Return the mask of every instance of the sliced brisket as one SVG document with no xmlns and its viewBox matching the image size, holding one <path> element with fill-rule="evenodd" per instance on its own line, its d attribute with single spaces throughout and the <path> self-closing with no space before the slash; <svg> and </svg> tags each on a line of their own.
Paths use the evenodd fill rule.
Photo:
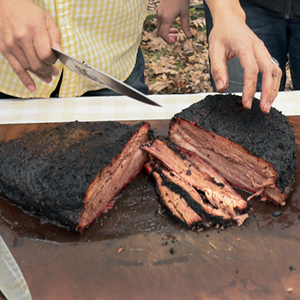
<svg viewBox="0 0 300 300">
<path fill-rule="evenodd" d="M 190 159 L 179 151 L 175 146 L 167 142 L 156 139 L 149 144 L 142 147 L 142 149 L 149 152 L 158 161 L 146 166 L 147 171 L 152 174 L 156 180 L 159 193 L 163 202 L 176 217 L 178 213 L 182 217 L 181 221 L 185 222 L 188 226 L 192 226 L 189 220 L 193 220 L 194 216 L 185 217 L 190 214 L 186 209 L 186 204 L 195 212 L 200 216 L 202 221 L 217 224 L 224 224 L 231 220 L 236 220 L 240 225 L 247 218 L 248 214 L 240 214 L 236 211 L 242 212 L 247 209 L 247 202 L 242 199 L 218 173 L 210 165 L 194 155 L 185 151 L 185 154 L 189 155 Z"/>
<path fill-rule="evenodd" d="M 148 173 L 152 175 L 156 182 L 158 192 L 162 201 L 168 209 L 170 214 L 175 220 L 187 225 L 190 226 L 199 222 L 203 222 L 203 219 L 190 207 L 196 206 L 197 204 L 186 190 L 179 185 L 175 184 L 176 179 L 181 183 L 185 183 L 174 176 L 171 181 L 165 173 L 167 172 L 157 165 L 149 163 L 145 164 L 145 168 Z"/>
<path fill-rule="evenodd" d="M 286 198 L 292 187 L 297 166 L 296 152 L 297 152 L 293 129 L 285 116 L 274 108 L 267 114 L 262 113 L 259 107 L 259 100 L 254 99 L 251 111 L 242 107 L 241 97 L 232 95 L 216 95 L 210 96 L 175 115 L 170 123 L 169 134 L 171 141 L 183 148 L 190 150 L 214 166 L 229 183 L 237 187 L 251 192 L 255 195 L 262 195 L 262 200 L 272 200 L 274 203 L 284 205 Z"/>
<path fill-rule="evenodd" d="M 141 123 L 131 126 L 115 122 L 90 123 L 72 122 L 49 129 L 38 133 L 32 132 L 20 138 L 12 140 L 0 145 L 0 194 L 9 201 L 31 214 L 40 216 L 52 223 L 74 230 L 82 231 L 98 217 L 105 210 L 112 207 L 112 200 L 120 191 L 127 184 L 138 174 L 148 157 L 147 153 L 140 150 L 140 146 L 149 140 L 148 132 L 150 127 L 149 123 Z"/>
</svg>

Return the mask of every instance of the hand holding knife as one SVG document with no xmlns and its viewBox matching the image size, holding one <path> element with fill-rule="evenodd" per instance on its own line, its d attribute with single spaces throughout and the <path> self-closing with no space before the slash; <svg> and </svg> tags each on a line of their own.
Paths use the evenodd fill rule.
<svg viewBox="0 0 300 300">
<path fill-rule="evenodd" d="M 53 51 L 57 57 L 68 69 L 77 74 L 99 83 L 104 86 L 116 92 L 130 97 L 141 102 L 155 106 L 161 106 L 150 99 L 145 95 L 139 91 L 128 85 L 114 78 L 109 75 L 94 68 L 85 63 L 78 60 L 64 53 L 63 52 L 52 47 Z"/>
</svg>

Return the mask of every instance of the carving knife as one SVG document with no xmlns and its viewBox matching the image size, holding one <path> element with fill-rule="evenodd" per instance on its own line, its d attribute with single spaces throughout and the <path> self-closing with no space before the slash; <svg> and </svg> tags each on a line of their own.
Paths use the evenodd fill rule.
<svg viewBox="0 0 300 300">
<path fill-rule="evenodd" d="M 77 74 L 99 83 L 104 86 L 118 93 L 128 96 L 144 103 L 156 106 L 161 106 L 150 99 L 145 95 L 139 91 L 128 85 L 114 78 L 109 75 L 90 66 L 84 62 L 82 62 L 70 56 L 63 52 L 52 47 L 53 51 L 57 57 L 68 69 Z"/>
<path fill-rule="evenodd" d="M 33 300 L 24 277 L 18 265 L 6 244 L 0 234 L 0 289 L 4 296 L 9 300 Z"/>
</svg>

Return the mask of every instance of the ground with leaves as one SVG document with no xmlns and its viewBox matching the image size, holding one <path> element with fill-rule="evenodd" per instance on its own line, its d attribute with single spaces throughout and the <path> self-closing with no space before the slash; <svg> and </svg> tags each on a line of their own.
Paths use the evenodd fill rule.
<svg viewBox="0 0 300 300">
<path fill-rule="evenodd" d="M 174 23 L 174 27 L 178 27 L 179 31 L 179 37 L 176 45 L 172 46 L 165 43 L 162 39 L 157 36 L 157 27 L 156 10 L 159 0 L 149 0 L 149 14 L 144 24 L 141 46 L 144 54 L 146 67 L 145 70 L 145 77 L 146 83 L 149 87 L 150 94 L 184 94 L 206 92 L 212 92 L 209 73 L 208 46 L 206 36 L 206 28 L 203 7 L 203 1 L 199 0 L 191 0 L 190 13 L 190 22 L 192 37 L 188 39 L 181 29 L 179 17 Z M 289 69 L 287 65 L 287 79 L 286 90 L 291 90 L 292 86 Z"/>
<path fill-rule="evenodd" d="M 180 30 L 177 43 L 173 46 L 166 44 L 162 39 L 157 36 L 157 29 L 156 8 L 159 1 L 155 0 L 149 0 L 149 15 L 145 21 L 141 47 L 144 54 L 146 66 L 145 75 L 147 84 L 151 94 L 181 94 L 207 92 L 212 91 L 209 76 L 208 47 L 206 37 L 206 30 L 203 9 L 203 1 L 191 1 L 191 7 L 190 12 L 192 37 L 187 39 L 182 30 Z M 174 27 L 181 29 L 179 17 L 174 23 Z"/>
</svg>

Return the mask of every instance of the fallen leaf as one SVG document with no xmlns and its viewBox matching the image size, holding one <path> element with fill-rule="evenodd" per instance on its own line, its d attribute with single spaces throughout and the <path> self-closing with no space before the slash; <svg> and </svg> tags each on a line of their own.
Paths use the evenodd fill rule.
<svg viewBox="0 0 300 300">
<path fill-rule="evenodd" d="M 125 247 L 120 247 L 118 250 L 118 254 L 122 252 L 124 249 L 125 251 Z"/>
<path fill-rule="evenodd" d="M 159 92 L 163 90 L 170 85 L 168 82 L 157 81 L 154 83 L 149 85 L 149 89 L 153 92 Z"/>
<path fill-rule="evenodd" d="M 197 28 L 202 28 L 206 26 L 205 18 L 203 17 L 201 17 L 195 20 L 192 20 L 191 23 L 193 25 Z"/>
</svg>

